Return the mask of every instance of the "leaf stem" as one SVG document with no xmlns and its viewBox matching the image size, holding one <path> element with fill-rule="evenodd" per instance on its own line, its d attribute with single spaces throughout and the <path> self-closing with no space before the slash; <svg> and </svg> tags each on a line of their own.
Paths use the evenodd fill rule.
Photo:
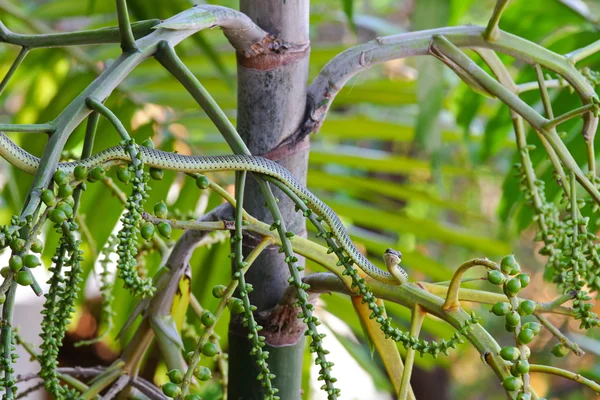
<svg viewBox="0 0 600 400">
<path fill-rule="evenodd" d="M 3 79 L 0 83 L 0 97 L 7 86 L 9 81 L 20 65 L 30 50 L 26 47 L 22 47 L 19 53 L 8 71 Z"/>
<path fill-rule="evenodd" d="M 556 337 L 559 342 L 570 349 L 575 355 L 579 356 L 583 356 L 585 353 L 579 346 L 578 344 L 570 340 L 543 315 L 537 311 L 533 314 L 540 322 L 552 335 Z"/>
<path fill-rule="evenodd" d="M 484 39 L 492 42 L 496 40 L 498 36 L 499 32 L 498 25 L 502 14 L 510 1 L 511 0 L 497 0 L 493 13 L 483 34 Z"/>
<path fill-rule="evenodd" d="M 588 387 L 597 393 L 600 393 L 600 384 L 599 384 L 576 373 L 555 367 L 543 365 L 531 364 L 530 367 L 530 372 L 536 372 L 559 376 L 572 380 Z"/>
<path fill-rule="evenodd" d="M 117 0 L 116 3 L 117 7 L 117 11 L 119 31 L 121 44 L 121 47 L 124 53 L 128 53 L 136 51 L 137 47 L 133 33 L 129 17 L 126 0 Z"/>
<path fill-rule="evenodd" d="M 500 266 L 496 263 L 491 261 L 486 258 L 476 258 L 468 261 L 460 265 L 453 275 L 451 280 L 443 307 L 442 307 L 445 311 L 460 307 L 459 298 L 460 285 L 465 272 L 471 268 L 478 266 L 482 266 L 492 270 L 500 270 Z"/>
<path fill-rule="evenodd" d="M 413 369 L 416 350 L 409 346 L 406 353 L 404 369 L 402 374 L 400 391 L 398 394 L 398 400 L 406 400 L 411 388 L 410 381 Z M 412 311 L 411 325 L 409 333 L 411 337 L 418 337 L 424 320 L 427 315 L 427 311 L 417 304 L 416 304 Z"/>
<path fill-rule="evenodd" d="M 599 105 L 595 103 L 590 103 L 569 111 L 565 113 L 560 116 L 550 120 L 543 124 L 542 127 L 544 129 L 550 129 L 554 128 L 558 125 L 587 112 L 597 110 Z"/>
<path fill-rule="evenodd" d="M 0 131 L 11 132 L 37 133 L 46 133 L 50 134 L 55 132 L 56 127 L 51 123 L 46 123 L 42 124 L 0 124 Z"/>
<path fill-rule="evenodd" d="M 600 51 L 600 39 L 582 48 L 573 51 L 565 55 L 565 56 L 573 65 L 580 61 Z"/>
</svg>

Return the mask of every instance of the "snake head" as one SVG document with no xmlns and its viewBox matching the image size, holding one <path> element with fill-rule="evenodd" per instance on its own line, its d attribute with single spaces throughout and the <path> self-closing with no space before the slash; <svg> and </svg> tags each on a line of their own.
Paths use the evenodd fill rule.
<svg viewBox="0 0 600 400">
<path fill-rule="evenodd" d="M 384 262 L 388 265 L 397 265 L 401 263 L 402 256 L 402 252 L 389 248 L 384 252 L 383 256 Z"/>
</svg>

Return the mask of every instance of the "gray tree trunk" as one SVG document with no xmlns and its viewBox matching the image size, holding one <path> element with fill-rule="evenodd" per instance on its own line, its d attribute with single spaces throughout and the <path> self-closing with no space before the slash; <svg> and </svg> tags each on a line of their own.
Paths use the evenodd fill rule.
<svg viewBox="0 0 600 400">
<path fill-rule="evenodd" d="M 259 26 L 275 37 L 279 52 L 261 55 L 251 58 L 238 57 L 238 129 L 253 155 L 264 155 L 278 162 L 292 172 L 300 182 L 305 182 L 308 156 L 308 140 L 294 146 L 280 146 L 284 139 L 292 135 L 302 121 L 305 108 L 309 54 L 308 50 L 309 0 L 240 0 L 240 10 L 249 16 Z M 270 352 L 269 366 L 271 370 L 277 377 L 273 383 L 280 391 L 279 395 L 283 400 L 301 399 L 301 378 L 304 341 L 303 329 L 299 329 L 296 312 L 288 313 L 282 319 L 282 313 L 270 313 L 264 313 L 258 322 L 266 329 L 260 333 L 267 337 L 266 350 Z M 245 331 L 237 318 L 233 318 L 230 324 L 229 336 L 230 372 L 229 398 L 233 400 L 246 399 L 263 399 L 255 358 L 249 354 L 250 348 Z M 288 268 L 277 248 L 268 248 L 257 260 L 247 274 L 247 280 L 255 289 L 250 296 L 259 313 L 271 309 L 278 304 L 288 285 Z M 254 178 L 248 177 L 244 205 L 251 215 L 267 222 L 273 222 Z M 278 190 L 274 190 L 275 196 L 280 199 L 279 206 L 289 231 L 305 236 L 305 221 L 301 214 L 295 212 L 292 202 L 281 194 Z M 244 238 L 244 248 L 246 255 L 255 244 L 248 238 Z"/>
</svg>

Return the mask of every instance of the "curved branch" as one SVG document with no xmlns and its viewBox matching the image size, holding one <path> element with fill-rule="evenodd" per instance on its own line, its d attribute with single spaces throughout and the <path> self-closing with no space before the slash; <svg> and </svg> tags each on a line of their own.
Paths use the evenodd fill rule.
<svg viewBox="0 0 600 400">
<path fill-rule="evenodd" d="M 576 373 L 562 369 L 550 366 L 543 365 L 531 364 L 530 367 L 530 372 L 537 372 L 549 374 L 563 377 L 572 380 L 588 387 L 598 393 L 600 393 L 600 386 L 599 384 Z"/>
<path fill-rule="evenodd" d="M 464 48 L 489 48 L 514 57 L 529 64 L 539 64 L 563 76 L 579 94 L 584 104 L 590 103 L 595 95 L 593 88 L 584 77 L 569 63 L 565 57 L 552 52 L 534 43 L 500 30 L 493 42 L 486 41 L 483 35 L 486 28 L 474 26 L 464 26 L 429 30 L 384 37 L 353 47 L 337 55 L 327 64 L 309 86 L 307 102 L 307 114 L 304 125 L 300 127 L 294 140 L 298 141 L 310 133 L 319 130 L 335 97 L 347 82 L 355 75 L 375 65 L 395 59 L 429 54 L 429 49 L 434 36 L 443 35 L 455 45 Z M 585 132 L 595 131 L 598 121 L 589 111 L 585 116 Z"/>
</svg>

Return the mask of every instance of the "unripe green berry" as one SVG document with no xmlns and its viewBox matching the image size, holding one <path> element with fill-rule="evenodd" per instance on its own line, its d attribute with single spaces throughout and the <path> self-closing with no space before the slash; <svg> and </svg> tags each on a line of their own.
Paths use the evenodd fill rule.
<svg viewBox="0 0 600 400">
<path fill-rule="evenodd" d="M 520 343 L 524 344 L 528 344 L 534 339 L 535 335 L 530 329 L 522 329 L 519 333 L 518 338 Z"/>
<path fill-rule="evenodd" d="M 524 288 L 528 286 L 530 282 L 531 279 L 529 274 L 523 274 L 521 273 L 516 276 L 519 280 L 521 284 L 521 287 Z"/>
<path fill-rule="evenodd" d="M 203 345 L 202 350 L 202 354 L 203 354 L 208 357 L 213 357 L 219 354 L 219 350 L 217 346 L 213 343 L 212 342 L 208 342 Z"/>
<path fill-rule="evenodd" d="M 4 268 L 0 269 L 0 276 L 6 279 L 7 278 L 9 277 L 11 273 L 11 269 L 8 267 L 2 267 Z"/>
<path fill-rule="evenodd" d="M 151 148 L 155 148 L 155 145 L 152 139 L 150 138 L 148 138 L 144 140 L 141 145 L 145 147 Z"/>
<path fill-rule="evenodd" d="M 131 178 L 131 174 L 130 170 L 126 167 L 120 167 L 117 171 L 117 177 L 120 181 L 124 183 L 128 183 L 129 182 Z"/>
<path fill-rule="evenodd" d="M 517 372 L 520 376 L 529 372 L 530 368 L 529 362 L 526 360 L 518 360 L 514 365 L 515 372 Z"/>
<path fill-rule="evenodd" d="M 541 330 L 541 324 L 540 324 L 536 322 L 528 322 L 522 325 L 523 330 L 524 329 L 529 329 L 535 333 L 537 336 Z"/>
<path fill-rule="evenodd" d="M 11 249 L 14 252 L 20 252 L 24 250 L 26 242 L 24 239 L 18 238 L 12 239 L 9 245 Z"/>
<path fill-rule="evenodd" d="M 155 230 L 154 226 L 152 223 L 148 222 L 143 225 L 140 230 L 141 235 L 145 240 L 149 240 L 153 237 Z"/>
<path fill-rule="evenodd" d="M 67 217 L 64 211 L 60 209 L 54 209 L 48 214 L 48 218 L 53 222 L 59 224 L 63 222 L 67 219 Z"/>
<path fill-rule="evenodd" d="M 505 302 L 498 302 L 492 307 L 491 311 L 494 315 L 501 316 L 508 314 L 511 310 L 512 308 L 510 304 Z"/>
<path fill-rule="evenodd" d="M 518 310 L 519 314 L 523 316 L 530 315 L 535 311 L 537 305 L 535 301 L 529 300 L 525 300 L 519 304 Z"/>
<path fill-rule="evenodd" d="M 199 175 L 196 179 L 196 184 L 199 189 L 206 189 L 208 188 L 210 184 L 210 180 L 205 176 L 203 175 Z"/>
<path fill-rule="evenodd" d="M 516 275 L 520 273 L 521 272 L 521 268 L 519 264 L 516 261 L 510 273 L 510 275 Z"/>
<path fill-rule="evenodd" d="M 41 194 L 41 198 L 45 205 L 49 206 L 53 206 L 56 202 L 56 199 L 54 194 L 52 190 L 48 189 L 44 189 Z"/>
<path fill-rule="evenodd" d="M 505 320 L 505 321 L 508 326 L 515 327 L 520 323 L 520 317 L 517 311 L 512 311 L 506 315 Z"/>
<path fill-rule="evenodd" d="M 33 278 L 30 272 L 26 270 L 22 270 L 17 273 L 16 272 L 15 278 L 14 278 L 17 283 L 23 286 L 30 286 L 33 282 Z"/>
<path fill-rule="evenodd" d="M 74 176 L 76 180 L 81 181 L 85 180 L 88 172 L 86 167 L 81 165 L 79 165 L 75 167 L 74 172 Z"/>
<path fill-rule="evenodd" d="M 88 178 L 89 182 L 96 182 L 101 180 L 105 178 L 105 170 L 101 167 L 98 166 L 93 168 L 89 171 Z"/>
<path fill-rule="evenodd" d="M 516 400 L 531 400 L 531 395 L 527 393 L 520 392 L 518 395 Z M 541 398 L 540 400 L 542 400 Z"/>
<path fill-rule="evenodd" d="M 167 375 L 169 379 L 172 383 L 178 384 L 182 383 L 184 378 L 184 374 L 181 370 L 175 369 L 173 369 L 167 373 Z"/>
<path fill-rule="evenodd" d="M 204 366 L 200 366 L 195 369 L 194 374 L 194 375 L 198 380 L 205 381 L 209 380 L 211 377 L 211 370 L 208 368 Z"/>
<path fill-rule="evenodd" d="M 514 255 L 510 254 L 512 255 L 505 256 L 501 261 L 501 269 L 503 273 L 509 274 L 512 272 L 514 264 L 516 264 L 516 261 Z"/>
<path fill-rule="evenodd" d="M 71 185 L 67 184 L 64 185 L 59 187 L 58 192 L 58 196 L 61 198 L 65 198 L 71 196 L 73 193 L 73 188 Z"/>
<path fill-rule="evenodd" d="M 60 201 L 56 207 L 56 209 L 59 209 L 63 211 L 67 217 L 67 218 L 71 218 L 73 215 L 73 211 L 74 213 L 72 206 L 66 203 L 66 202 Z"/>
<path fill-rule="evenodd" d="M 35 268 L 41 264 L 41 263 L 37 256 L 33 254 L 28 254 L 22 257 L 23 263 L 24 266 L 31 269 Z"/>
<path fill-rule="evenodd" d="M 212 290 L 212 295 L 216 298 L 221 298 L 225 295 L 227 287 L 223 285 L 216 285 Z"/>
<path fill-rule="evenodd" d="M 164 170 L 156 168 L 151 167 L 149 170 L 150 175 L 152 179 L 157 180 L 162 180 L 164 176 Z"/>
<path fill-rule="evenodd" d="M 155 215 L 159 218 L 167 218 L 168 213 L 168 209 L 165 203 L 161 199 L 161 201 L 156 203 L 154 207 L 154 211 Z"/>
<path fill-rule="evenodd" d="M 525 359 L 529 359 L 531 354 L 531 349 L 528 347 L 526 346 L 524 347 Z"/>
<path fill-rule="evenodd" d="M 504 360 L 509 361 L 516 361 L 520 356 L 520 352 L 518 348 L 511 346 L 507 346 L 505 347 L 501 348 L 500 355 Z"/>
<path fill-rule="evenodd" d="M 64 185 L 68 183 L 68 174 L 65 172 L 61 170 L 57 170 L 59 171 L 56 171 L 53 178 L 56 183 L 60 186 Z"/>
<path fill-rule="evenodd" d="M 4 304 L 6 300 L 6 294 L 2 293 L 0 293 L 0 305 Z"/>
<path fill-rule="evenodd" d="M 499 271 L 495 270 L 491 270 L 489 271 L 488 272 L 488 281 L 493 284 L 496 285 L 500 285 L 504 283 L 506 279 L 503 273 Z"/>
<path fill-rule="evenodd" d="M 74 198 L 71 196 L 69 197 L 64 198 L 60 201 L 59 206 L 61 203 L 68 204 L 72 209 L 74 206 Z"/>
<path fill-rule="evenodd" d="M 237 298 L 231 298 L 230 303 L 229 301 L 227 305 L 232 313 L 235 314 L 240 314 L 244 312 L 244 306 L 242 300 Z"/>
<path fill-rule="evenodd" d="M 202 324 L 208 327 L 214 325 L 215 321 L 215 316 L 209 311 L 204 311 L 201 317 L 201 320 Z"/>
<path fill-rule="evenodd" d="M 521 283 L 519 279 L 517 278 L 511 278 L 505 285 L 505 290 L 507 295 L 513 296 L 517 294 L 521 289 Z"/>
<path fill-rule="evenodd" d="M 174 398 L 177 397 L 181 392 L 181 390 L 179 386 L 174 383 L 170 382 L 168 382 L 162 386 L 162 390 L 166 397 Z"/>
<path fill-rule="evenodd" d="M 43 251 L 43 242 L 38 238 L 36 238 L 32 244 L 30 249 L 34 252 L 39 254 L 40 253 Z"/>
<path fill-rule="evenodd" d="M 13 255 L 10 259 L 9 262 L 9 266 L 12 271 L 17 272 L 21 270 L 23 266 L 23 261 L 21 257 L 17 255 Z"/>
<path fill-rule="evenodd" d="M 569 352 L 569 350 L 567 347 L 560 343 L 558 343 L 553 347 L 551 351 L 554 356 L 558 357 L 562 357 L 566 356 Z"/>
<path fill-rule="evenodd" d="M 522 380 L 519 378 L 511 376 L 504 379 L 503 383 L 502 381 L 502 386 L 508 391 L 515 391 L 520 390 L 523 384 Z"/>
<path fill-rule="evenodd" d="M 161 235 L 166 238 L 170 238 L 171 232 L 171 226 L 167 223 L 163 221 L 158 224 L 158 230 Z"/>
</svg>

